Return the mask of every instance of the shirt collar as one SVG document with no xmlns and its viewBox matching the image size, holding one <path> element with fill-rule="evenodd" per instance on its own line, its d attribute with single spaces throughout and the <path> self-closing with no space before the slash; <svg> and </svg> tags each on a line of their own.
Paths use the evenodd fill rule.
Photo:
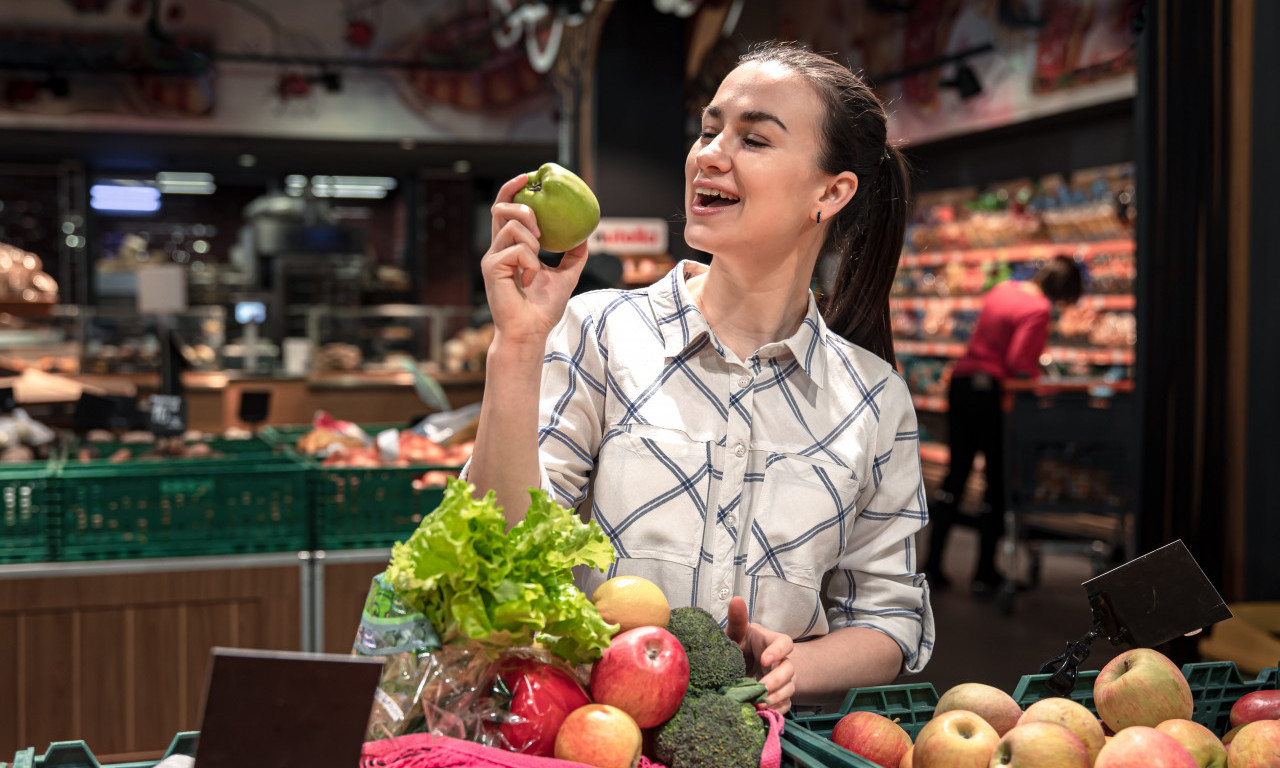
<svg viewBox="0 0 1280 768">
<path fill-rule="evenodd" d="M 654 316 L 664 340 L 664 354 L 670 358 L 677 357 L 705 335 L 719 356 L 726 357 L 726 351 L 688 293 L 684 277 L 705 273 L 707 266 L 698 262 L 682 260 L 663 278 L 649 288 L 649 297 Z M 779 356 L 784 349 L 791 353 L 811 380 L 821 389 L 826 385 L 826 361 L 825 348 L 829 331 L 819 311 L 814 296 L 810 291 L 806 316 L 795 333 L 783 341 L 765 345 L 759 350 L 760 358 L 765 359 Z"/>
</svg>

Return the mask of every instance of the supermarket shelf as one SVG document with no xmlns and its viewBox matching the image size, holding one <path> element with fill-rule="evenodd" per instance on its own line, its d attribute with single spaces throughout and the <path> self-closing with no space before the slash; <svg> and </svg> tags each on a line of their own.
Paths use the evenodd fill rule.
<svg viewBox="0 0 1280 768">
<path fill-rule="evenodd" d="M 1132 253 L 1135 249 L 1135 242 L 1130 239 L 1089 242 L 1043 243 L 995 248 L 985 248 L 914 253 L 904 253 L 900 259 L 900 267 L 935 267 L 953 263 L 970 264 L 980 264 L 990 262 L 1032 261 L 1049 258 L 1060 253 L 1068 253 L 1086 258 L 1097 253 Z"/>
<path fill-rule="evenodd" d="M 1046 348 L 1046 353 L 1052 357 L 1054 361 L 1069 363 L 1083 362 L 1098 365 L 1131 365 L 1134 361 L 1134 352 L 1132 348 L 1079 348 L 1058 346 Z M 894 339 L 894 349 L 897 354 L 912 355 L 926 357 L 949 357 L 958 358 L 965 354 L 966 344 L 954 342 L 934 342 L 899 339 Z"/>
<path fill-rule="evenodd" d="M 900 311 L 907 310 L 926 311 L 936 309 L 970 311 L 980 311 L 984 296 L 918 296 L 895 298 L 890 299 L 890 311 Z M 1102 311 L 1132 311 L 1136 305 L 1135 295 L 1130 294 L 1118 294 L 1114 295 L 1090 295 L 1081 297 L 1078 303 L 1081 307 Z"/>
</svg>

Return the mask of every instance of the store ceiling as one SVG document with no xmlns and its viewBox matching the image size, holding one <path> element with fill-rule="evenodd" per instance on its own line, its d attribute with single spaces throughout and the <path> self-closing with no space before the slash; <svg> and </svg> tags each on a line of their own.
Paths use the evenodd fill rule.
<svg viewBox="0 0 1280 768">
<path fill-rule="evenodd" d="M 95 133 L 11 130 L 0 132 L 0 163 L 53 163 L 66 159 L 82 161 L 92 173 L 115 172 L 203 171 L 214 174 L 219 182 L 252 184 L 294 173 L 311 174 L 383 175 L 401 177 L 415 171 L 455 172 L 455 162 L 466 161 L 473 177 L 504 179 L 556 159 L 557 147 L 543 143 L 459 144 L 370 142 L 256 138 L 239 136 L 161 135 L 146 133 Z M 252 155 L 255 164 L 246 167 L 242 157 Z"/>
</svg>

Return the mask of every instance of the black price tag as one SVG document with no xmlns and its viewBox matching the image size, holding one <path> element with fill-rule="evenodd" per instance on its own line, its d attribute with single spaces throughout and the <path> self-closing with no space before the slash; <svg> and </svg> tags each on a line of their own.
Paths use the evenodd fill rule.
<svg viewBox="0 0 1280 768">
<path fill-rule="evenodd" d="M 155 394 L 150 396 L 148 407 L 150 431 L 158 436 L 175 436 L 185 433 L 187 420 L 187 405 L 184 397 L 176 395 Z"/>
</svg>

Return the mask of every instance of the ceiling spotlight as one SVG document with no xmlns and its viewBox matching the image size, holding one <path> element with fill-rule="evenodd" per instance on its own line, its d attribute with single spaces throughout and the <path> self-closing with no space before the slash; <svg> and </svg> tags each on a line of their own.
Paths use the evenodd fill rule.
<svg viewBox="0 0 1280 768">
<path fill-rule="evenodd" d="M 954 79 L 941 81 L 939 85 L 943 87 L 956 88 L 961 99 L 967 100 L 982 93 L 983 87 L 972 68 L 966 62 L 960 62 L 956 67 Z"/>
</svg>

